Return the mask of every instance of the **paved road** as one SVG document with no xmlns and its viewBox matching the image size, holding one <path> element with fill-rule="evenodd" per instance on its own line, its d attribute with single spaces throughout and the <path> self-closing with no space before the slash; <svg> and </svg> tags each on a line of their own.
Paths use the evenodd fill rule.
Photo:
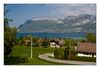
<svg viewBox="0 0 100 69">
<path fill-rule="evenodd" d="M 45 60 L 53 62 L 61 63 L 66 64 L 72 64 L 85 65 L 96 65 L 96 63 L 94 62 L 88 62 L 80 61 L 76 61 L 64 60 L 57 59 L 48 57 L 49 56 L 54 56 L 53 53 L 47 53 L 45 54 L 39 55 L 39 58 Z"/>
</svg>

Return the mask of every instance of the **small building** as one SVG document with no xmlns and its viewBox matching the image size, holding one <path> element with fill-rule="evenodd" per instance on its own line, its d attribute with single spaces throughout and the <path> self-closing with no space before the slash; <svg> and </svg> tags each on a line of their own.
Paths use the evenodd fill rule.
<svg viewBox="0 0 100 69">
<path fill-rule="evenodd" d="M 59 42 L 54 40 L 51 40 L 50 43 L 50 47 L 53 48 L 60 48 Z"/>
<path fill-rule="evenodd" d="M 77 47 L 76 48 L 77 55 L 80 56 L 92 57 L 96 57 L 96 44 L 94 43 L 89 43 L 85 42 L 87 43 L 78 43 Z"/>
<path fill-rule="evenodd" d="M 59 43 L 60 47 L 64 46 L 65 45 L 65 41 L 62 39 L 58 41 L 60 42 Z"/>
</svg>

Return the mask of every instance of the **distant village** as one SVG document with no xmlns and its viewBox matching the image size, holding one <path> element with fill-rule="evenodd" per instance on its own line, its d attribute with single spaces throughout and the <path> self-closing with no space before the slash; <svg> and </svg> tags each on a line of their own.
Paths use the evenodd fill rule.
<svg viewBox="0 0 100 69">
<path fill-rule="evenodd" d="M 69 46 L 70 47 L 76 52 L 77 52 L 77 55 L 80 56 L 92 57 L 96 57 L 96 43 L 94 42 L 88 42 L 87 39 L 83 39 L 82 41 L 82 39 L 78 40 L 69 38 L 55 38 L 51 39 L 43 38 L 39 38 L 33 37 L 32 40 L 32 46 L 35 47 L 48 48 L 48 47 L 53 48 L 65 48 Z M 31 42 L 30 37 L 30 35 L 27 36 L 22 38 L 20 38 L 16 44 L 26 46 L 30 46 Z"/>
</svg>

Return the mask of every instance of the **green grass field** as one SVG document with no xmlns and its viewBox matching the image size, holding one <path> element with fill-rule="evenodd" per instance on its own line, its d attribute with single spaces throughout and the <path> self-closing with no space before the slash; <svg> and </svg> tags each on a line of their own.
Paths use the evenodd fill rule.
<svg viewBox="0 0 100 69">
<path fill-rule="evenodd" d="M 45 48 L 33 47 L 33 58 L 30 58 L 31 47 L 30 49 L 30 47 L 22 46 L 14 46 L 14 47 L 12 51 L 11 56 L 7 58 L 8 57 L 4 58 L 4 64 L 7 65 L 59 65 L 57 64 L 61 65 L 63 64 L 51 62 L 43 60 L 42 60 L 38 58 L 39 54 L 50 53 L 54 52 L 55 48 Z M 85 61 L 96 62 L 96 58 L 93 58 L 89 57 L 91 58 L 87 57 L 89 58 L 85 57 L 86 58 L 82 57 L 73 57 L 75 58 L 71 58 L 71 60 L 81 61 Z"/>
<path fill-rule="evenodd" d="M 38 55 L 41 54 L 48 53 L 49 51 L 49 53 L 54 51 L 54 48 L 43 48 L 33 47 L 33 58 L 30 58 L 31 47 L 30 49 L 30 47 L 22 46 L 15 46 L 13 49 L 12 54 L 11 52 L 11 57 L 7 58 L 4 59 L 4 64 L 7 65 L 29 65 L 27 64 L 32 65 L 51 65 L 58 64 L 60 63 L 55 63 L 42 60 L 38 58 Z"/>
</svg>

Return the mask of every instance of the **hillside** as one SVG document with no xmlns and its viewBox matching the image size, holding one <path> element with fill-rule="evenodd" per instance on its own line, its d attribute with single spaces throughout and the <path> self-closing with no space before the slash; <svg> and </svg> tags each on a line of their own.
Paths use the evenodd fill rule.
<svg viewBox="0 0 100 69">
<path fill-rule="evenodd" d="M 38 18 L 30 20 L 28 20 L 24 23 L 19 26 L 18 29 L 19 32 L 50 32 L 54 33 L 55 32 L 59 33 L 70 32 L 68 33 L 73 32 L 91 32 L 95 33 L 96 31 L 96 16 L 92 15 L 84 14 L 80 14 L 82 15 L 74 16 L 68 16 L 63 19 L 57 18 Z"/>
</svg>

